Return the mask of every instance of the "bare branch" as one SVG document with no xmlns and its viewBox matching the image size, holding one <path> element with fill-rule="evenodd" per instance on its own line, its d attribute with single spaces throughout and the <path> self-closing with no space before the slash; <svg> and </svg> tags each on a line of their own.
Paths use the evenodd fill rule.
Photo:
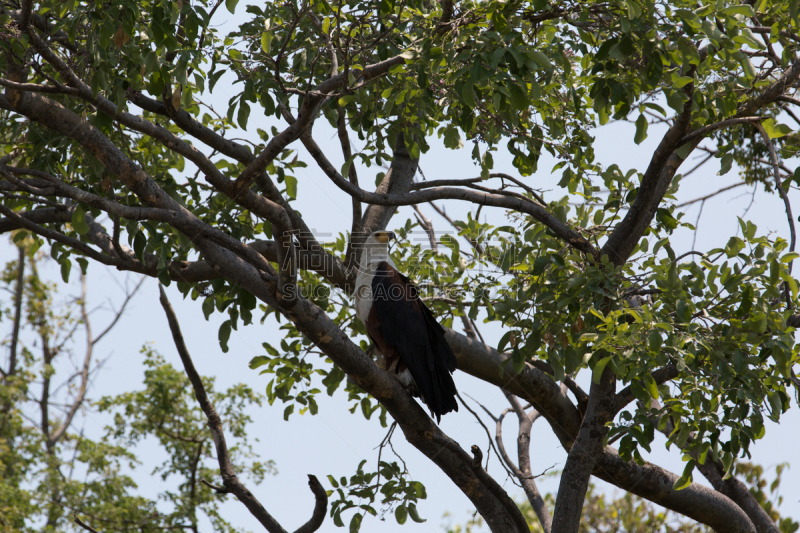
<svg viewBox="0 0 800 533">
<path fill-rule="evenodd" d="M 201 379 L 195 368 L 184 341 L 177 318 L 162 286 L 159 285 L 161 304 L 166 314 L 175 344 L 188 378 L 192 385 L 197 399 L 208 421 L 208 425 L 216 447 L 220 470 L 224 486 L 234 494 L 247 508 L 254 517 L 271 533 L 286 533 L 285 529 L 272 517 L 250 491 L 241 483 L 232 466 L 225 438 L 221 420 L 207 395 Z"/>
<path fill-rule="evenodd" d="M 24 290 L 24 275 L 26 254 L 23 246 L 18 246 L 18 252 L 17 273 L 15 290 L 14 295 L 14 319 L 11 342 L 9 352 L 9 366 L 5 374 L 6 379 L 15 375 L 16 371 L 17 355 L 17 346 L 22 317 L 21 318 L 22 308 L 22 298 Z"/>
<path fill-rule="evenodd" d="M 415 215 L 421 228 L 425 230 L 428 236 L 432 253 L 438 253 L 438 245 L 433 224 L 422 212 L 416 204 L 413 207 L 415 211 Z"/>
<path fill-rule="evenodd" d="M 213 490 L 219 494 L 228 494 L 232 492 L 229 489 L 215 485 L 211 483 L 206 480 L 201 478 L 200 483 L 208 487 Z"/>
<path fill-rule="evenodd" d="M 315 90 L 308 91 L 303 99 L 298 115 L 297 120 L 286 129 L 271 139 L 267 145 L 242 172 L 237 179 L 235 187 L 237 191 L 248 189 L 257 174 L 261 173 L 272 160 L 279 155 L 282 150 L 292 142 L 298 139 L 312 122 L 318 109 L 318 105 L 325 100 L 329 93 L 345 85 L 348 79 L 348 74 L 352 74 L 358 80 L 363 83 L 386 73 L 394 66 L 404 64 L 405 60 L 401 54 L 385 60 L 365 67 L 361 70 L 347 71 L 331 77 L 319 84 Z"/>
<path fill-rule="evenodd" d="M 312 516 L 307 523 L 296 530 L 295 533 L 312 533 L 318 529 L 322 524 L 326 514 L 328 499 L 327 493 L 324 488 L 315 476 L 308 474 L 309 486 L 315 497 L 316 503 Z"/>
<path fill-rule="evenodd" d="M 462 398 L 458 392 L 456 394 L 458 398 L 467 410 L 476 420 L 484 430 L 488 438 L 489 446 L 490 446 L 489 450 L 494 449 L 496 454 L 500 456 L 499 451 L 495 447 L 492 441 L 491 435 L 488 429 L 480 417 Z M 476 401 L 490 417 L 494 418 L 488 410 L 488 409 Z M 506 470 L 507 474 L 510 476 L 514 475 L 511 470 L 508 469 L 504 463 L 503 466 Z M 488 456 L 490 455 L 487 451 L 487 469 L 488 467 Z"/>
<path fill-rule="evenodd" d="M 348 178 L 353 185 L 359 186 L 358 178 L 355 161 L 351 159 L 353 157 L 346 122 L 346 110 L 340 106 L 337 106 L 338 112 L 337 131 L 343 157 L 346 162 L 350 162 L 348 174 Z M 345 264 L 352 265 L 352 254 L 356 251 L 353 245 L 355 236 L 362 234 L 362 218 L 363 216 L 361 203 L 356 197 L 351 198 L 352 204 L 351 239 L 347 252 L 348 256 Z"/>
<path fill-rule="evenodd" d="M 114 327 L 125 311 L 126 308 L 135 295 L 140 289 L 146 278 L 142 276 L 139 281 L 131 292 L 127 293 L 123 302 L 120 308 L 116 313 L 110 324 L 96 337 L 91 342 L 92 344 L 96 344 Z"/>
<path fill-rule="evenodd" d="M 705 196 L 677 204 L 676 207 L 684 207 L 699 202 L 704 202 L 707 200 L 732 189 L 747 185 L 747 182 L 742 181 L 722 188 Z"/>
<path fill-rule="evenodd" d="M 504 390 L 505 395 L 518 418 L 519 426 L 517 444 L 519 467 L 518 477 L 525 491 L 527 497 L 545 533 L 549 533 L 552 529 L 552 518 L 536 485 L 531 467 L 530 456 L 531 432 L 532 426 L 539 414 L 534 408 L 530 415 L 526 414 L 518 399 L 513 395 Z M 498 440 L 500 435 L 498 430 Z"/>
</svg>

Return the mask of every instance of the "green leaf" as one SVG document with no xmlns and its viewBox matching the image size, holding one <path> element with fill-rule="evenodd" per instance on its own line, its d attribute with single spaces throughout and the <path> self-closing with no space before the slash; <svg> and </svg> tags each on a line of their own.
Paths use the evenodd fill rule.
<svg viewBox="0 0 800 533">
<path fill-rule="evenodd" d="M 395 509 L 395 514 L 396 520 L 398 524 L 403 525 L 407 521 L 407 517 L 408 513 L 405 505 L 400 505 Z"/>
<path fill-rule="evenodd" d="M 249 117 L 250 111 L 250 106 L 246 101 L 242 100 L 240 104 L 239 110 L 237 116 L 237 120 L 239 124 L 242 129 L 246 129 L 247 123 Z"/>
<path fill-rule="evenodd" d="M 644 375 L 643 381 L 646 388 L 651 398 L 655 399 L 659 398 L 658 386 L 655 380 L 650 373 Z"/>
<path fill-rule="evenodd" d="M 695 465 L 695 460 L 691 459 L 687 464 L 682 475 L 674 482 L 672 489 L 678 491 L 684 489 L 690 485 L 693 480 L 692 475 Z"/>
<path fill-rule="evenodd" d="M 232 327 L 231 326 L 231 320 L 227 320 L 219 327 L 218 337 L 221 349 L 224 353 L 228 353 L 228 345 L 227 345 L 230 335 Z"/>
<path fill-rule="evenodd" d="M 528 52 L 528 53 L 531 58 L 540 66 L 544 68 L 552 68 L 552 64 L 549 58 L 543 53 L 539 51 L 532 50 Z"/>
<path fill-rule="evenodd" d="M 363 516 L 359 513 L 357 513 L 352 516 L 350 523 L 349 528 L 350 533 L 357 533 L 360 528 Z"/>
<path fill-rule="evenodd" d="M 284 180 L 285 180 L 287 195 L 293 199 L 297 199 L 297 187 L 298 181 L 296 177 L 289 175 L 285 175 Z"/>
<path fill-rule="evenodd" d="M 648 123 L 646 119 L 644 114 L 640 114 L 635 123 L 636 129 L 634 140 L 635 144 L 640 144 L 646 139 L 647 135 Z"/>
<path fill-rule="evenodd" d="M 159 70 L 159 63 L 157 54 L 153 51 L 150 51 L 145 57 L 144 63 L 146 75 L 149 75 Z"/>
<path fill-rule="evenodd" d="M 510 94 L 510 99 L 512 104 L 517 111 L 522 111 L 527 110 L 529 106 L 529 102 L 527 96 L 525 92 L 522 88 L 515 84 L 511 84 L 509 88 Z"/>
<path fill-rule="evenodd" d="M 661 334 L 658 330 L 652 330 L 649 335 L 648 339 L 648 343 L 650 350 L 657 353 L 660 351 L 663 340 Z"/>
<path fill-rule="evenodd" d="M 721 12 L 729 16 L 738 15 L 742 15 L 749 18 L 754 16 L 753 8 L 749 5 L 737 5 L 722 9 Z"/>
<path fill-rule="evenodd" d="M 80 235 L 84 235 L 88 233 L 89 229 L 88 225 L 85 220 L 85 213 L 79 205 L 74 210 L 72 214 L 71 221 L 72 225 L 76 232 Z"/>
<path fill-rule="evenodd" d="M 352 165 L 354 161 L 358 154 L 352 154 L 346 161 L 341 168 L 341 174 L 345 179 L 349 176 L 349 172 Z"/>
<path fill-rule="evenodd" d="M 770 118 L 763 121 L 762 124 L 763 127 L 770 139 L 774 139 L 779 138 L 792 133 L 791 127 L 783 124 L 776 124 L 774 119 Z"/>
<path fill-rule="evenodd" d="M 475 97 L 474 88 L 472 83 L 466 83 L 463 88 L 462 93 L 462 97 L 464 101 L 470 108 L 474 108 L 476 106 L 476 102 Z"/>
<path fill-rule="evenodd" d="M 597 362 L 595 366 L 592 371 L 593 382 L 597 384 L 599 383 L 603 372 L 605 368 L 609 362 L 612 358 L 612 356 L 607 356 Z"/>
<path fill-rule="evenodd" d="M 65 283 L 69 283 L 69 277 L 71 269 L 71 262 L 69 258 L 64 258 L 61 263 L 61 271 L 62 279 Z"/>
<path fill-rule="evenodd" d="M 772 391 L 767 394 L 768 400 L 770 407 L 771 412 L 769 416 L 772 420 L 777 422 L 783 410 L 783 406 L 780 395 L 777 391 Z"/>
<path fill-rule="evenodd" d="M 270 55 L 270 50 L 271 44 L 273 37 L 273 33 L 268 31 L 262 32 L 261 42 L 261 46 L 263 51 L 268 55 Z"/>
<path fill-rule="evenodd" d="M 680 91 L 669 91 L 667 94 L 667 101 L 668 105 L 678 113 L 682 113 L 684 110 L 684 99 L 687 97 Z"/>
<path fill-rule="evenodd" d="M 679 77 L 673 81 L 673 88 L 677 89 L 681 89 L 682 88 L 688 84 L 694 81 L 693 78 L 686 76 L 681 76 L 683 77 Z"/>
<path fill-rule="evenodd" d="M 693 149 L 692 143 L 686 143 L 677 149 L 675 152 L 681 159 L 686 159 Z"/>
<path fill-rule="evenodd" d="M 338 100 L 338 102 L 339 106 L 344 107 L 349 103 L 358 100 L 358 95 L 356 94 L 350 94 L 342 97 Z"/>
<path fill-rule="evenodd" d="M 734 158 L 733 154 L 724 154 L 721 159 L 721 166 L 720 170 L 716 175 L 725 175 L 730 171 Z"/>
<path fill-rule="evenodd" d="M 138 231 L 133 240 L 133 248 L 136 255 L 140 262 L 144 262 L 144 255 L 147 243 L 147 240 L 145 236 L 144 231 Z"/>
<path fill-rule="evenodd" d="M 407 507 L 408 507 L 408 513 L 414 522 L 418 523 L 422 523 L 426 521 L 426 519 L 422 519 L 419 515 L 415 503 L 409 503 Z"/>
<path fill-rule="evenodd" d="M 225 3 L 226 7 L 231 14 L 233 14 L 237 5 L 239 0 L 225 0 Z"/>
<path fill-rule="evenodd" d="M 743 69 L 745 76 L 748 80 L 754 79 L 756 75 L 755 68 L 754 68 L 750 59 L 746 54 L 742 54 L 740 58 L 740 63 Z"/>
</svg>

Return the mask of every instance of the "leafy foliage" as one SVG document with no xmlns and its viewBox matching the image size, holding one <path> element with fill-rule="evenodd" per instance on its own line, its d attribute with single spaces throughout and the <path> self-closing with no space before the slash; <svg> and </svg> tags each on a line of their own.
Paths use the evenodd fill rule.
<svg viewBox="0 0 800 533">
<path fill-rule="evenodd" d="M 430 189 L 430 182 L 394 187 L 388 167 L 407 155 L 416 165 L 437 135 L 450 151 L 467 146 L 480 175 L 441 196 L 508 208 L 504 224 L 482 222 L 478 212 L 451 222 L 457 235 L 442 238 L 438 251 L 410 239 L 420 228 L 411 221 L 395 223 L 401 240 L 391 253 L 447 327 L 483 320 L 506 330 L 493 345 L 510 359 L 503 373 L 545 363 L 556 383 L 590 372 L 595 383 L 610 369 L 621 386 L 629 386 L 637 404 L 613 419 L 607 440 L 618 439 L 622 458 L 642 463 L 657 430 L 667 432 L 688 463 L 674 489 L 688 487 L 695 465 L 719 460 L 729 476 L 765 432 L 765 417 L 777 422 L 800 393 L 796 371 L 800 356 L 795 334 L 798 281 L 791 275 L 796 242 L 760 231 L 753 221 L 740 219 L 740 231 L 708 249 L 677 255 L 676 231 L 695 229 L 677 201 L 683 178 L 676 170 L 698 146 L 727 174 L 735 163 L 741 182 L 785 198 L 785 191 L 800 184 L 800 172 L 789 168 L 800 149 L 796 114 L 798 2 L 698 2 L 686 0 L 532 1 L 312 0 L 245 5 L 226 0 L 223 8 L 237 17 L 238 27 L 223 36 L 211 19 L 222 2 L 125 0 L 115 3 L 44 0 L 28 13 L 10 1 L 0 11 L 0 68 L 4 82 L 0 137 L 3 219 L 33 253 L 42 246 L 59 265 L 64 281 L 94 260 L 157 277 L 200 304 L 206 317 L 225 316 L 217 337 L 224 352 L 232 331 L 253 323 L 256 310 L 280 325 L 283 338 L 270 344 L 249 365 L 267 376 L 266 400 L 284 403 L 284 418 L 322 410 L 322 393 L 346 392 L 353 411 L 388 427 L 387 409 L 346 374 L 325 341 L 333 332 L 310 331 L 327 318 L 366 352 L 370 344 L 349 300 L 368 172 L 386 196 Z M 183 378 L 150 354 L 146 391 L 105 400 L 99 407 L 119 413 L 113 433 L 134 443 L 153 433 L 172 455 L 156 472 L 167 477 L 202 471 L 201 460 L 210 454 L 199 413 L 191 405 Z M 302 143 L 324 173 L 354 198 L 353 231 L 321 245 L 307 232 L 298 206 L 306 185 L 295 172 L 307 166 L 294 142 Z M 647 169 L 601 164 L 595 142 L 615 122 L 630 122 L 631 141 L 638 145 L 668 128 Z M 337 275 L 319 265 L 299 269 L 297 288 L 318 320 L 302 322 L 272 294 L 287 279 L 281 259 L 286 247 L 339 269 Z M 334 518 L 351 509 L 369 512 L 378 497 L 378 477 L 388 462 L 338 485 Z M 314 145 L 312 126 L 318 116 L 339 134 L 345 163 L 338 169 Z M 391 467 L 392 492 L 382 501 L 411 516 L 417 492 L 404 469 Z M 229 428 L 239 437 L 248 419 L 237 414 L 243 405 L 259 401 L 254 392 L 238 387 L 217 398 L 226 405 Z M 32 380 L 35 357 L 25 351 L 19 371 L 0 399 L 10 406 L 22 400 Z M 53 337 L 78 318 L 53 314 L 39 297 L 37 335 Z M 166 496 L 184 515 L 199 504 L 213 514 L 213 497 L 200 502 L 184 486 Z M 546 200 L 531 176 L 547 172 L 560 179 Z M 516 177 L 495 172 L 495 156 L 502 149 L 510 152 Z M 257 271 L 258 287 L 224 269 L 235 263 Z M 204 242 L 225 250 L 229 264 L 209 263 Z M 212 106 L 218 83 L 231 83 L 230 100 Z M 677 377 L 661 384 L 651 375 L 655 367 L 675 370 Z M 8 414 L 22 443 L 26 425 Z M 21 459 L 17 480 L 34 476 Z M 269 469 L 254 462 L 250 471 L 258 478 Z M 192 435 L 188 443 L 168 435 Z M 293 234 L 281 233 L 288 218 Z M 17 26 L 30 17 L 34 28 Z"/>
</svg>

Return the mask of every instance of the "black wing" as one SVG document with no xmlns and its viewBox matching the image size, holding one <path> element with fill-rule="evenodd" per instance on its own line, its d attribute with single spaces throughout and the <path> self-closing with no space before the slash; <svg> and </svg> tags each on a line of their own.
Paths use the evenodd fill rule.
<svg viewBox="0 0 800 533">
<path fill-rule="evenodd" d="M 457 410 L 456 389 L 451 374 L 457 367 L 456 359 L 444 336 L 444 330 L 421 300 L 413 283 L 386 262 L 378 264 L 372 283 L 373 305 L 378 317 L 384 342 L 398 351 L 401 359 L 406 365 L 414 379 L 426 404 L 439 422 L 441 415 Z"/>
</svg>

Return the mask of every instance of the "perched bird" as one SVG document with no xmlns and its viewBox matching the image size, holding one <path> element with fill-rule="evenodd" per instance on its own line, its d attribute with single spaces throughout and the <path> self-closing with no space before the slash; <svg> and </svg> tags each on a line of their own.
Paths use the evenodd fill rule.
<svg viewBox="0 0 800 533">
<path fill-rule="evenodd" d="M 439 423 L 442 415 L 452 411 L 457 411 L 456 390 L 451 374 L 457 367 L 456 359 L 444 336 L 445 331 L 419 297 L 416 286 L 405 276 L 400 273 L 389 255 L 388 248 L 389 240 L 394 238 L 393 232 L 379 231 L 369 235 L 364 245 L 356 282 L 355 299 L 356 316 L 363 322 L 379 356 L 378 364 L 392 375 L 415 396 L 420 396 Z"/>
</svg>

